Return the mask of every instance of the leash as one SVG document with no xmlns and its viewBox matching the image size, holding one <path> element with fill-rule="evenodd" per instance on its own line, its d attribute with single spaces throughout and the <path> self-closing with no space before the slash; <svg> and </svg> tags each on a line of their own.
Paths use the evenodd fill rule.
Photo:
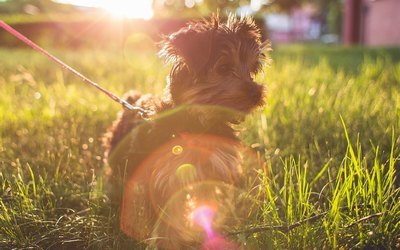
<svg viewBox="0 0 400 250">
<path fill-rule="evenodd" d="M 95 82 L 89 79 L 79 72 L 65 63 L 42 48 L 38 45 L 33 42 L 25 36 L 4 22 L 4 21 L 0 20 L 0 27 L 20 40 L 32 48 L 48 57 L 48 58 L 57 63 L 63 68 L 71 72 L 80 78 L 85 83 L 93 86 L 108 96 L 113 100 L 117 102 L 127 109 L 129 110 L 138 112 L 140 116 L 144 117 L 146 113 L 145 109 L 135 106 L 133 106 L 126 101 L 120 98 L 99 85 Z"/>
</svg>

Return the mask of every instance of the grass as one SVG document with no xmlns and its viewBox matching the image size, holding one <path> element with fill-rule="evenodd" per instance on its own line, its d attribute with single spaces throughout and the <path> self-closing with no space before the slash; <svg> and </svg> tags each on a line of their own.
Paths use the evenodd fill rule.
<svg viewBox="0 0 400 250">
<path fill-rule="evenodd" d="M 241 138 L 264 160 L 263 169 L 257 171 L 258 182 L 249 207 L 253 212 L 244 225 L 231 228 L 226 234 L 243 245 L 257 249 L 320 248 L 396 248 L 400 246 L 400 202 L 396 168 L 399 169 L 400 138 L 400 53 L 395 49 L 381 49 L 290 46 L 276 48 L 272 55 L 274 61 L 257 80 L 267 83 L 269 93 L 266 107 L 248 118 L 242 126 Z M 118 213 L 109 205 L 102 180 L 103 154 L 99 139 L 115 117 L 120 107 L 105 96 L 32 50 L 9 50 L 2 48 L 0 55 L 0 248 L 79 248 L 105 249 L 146 248 L 118 232 Z M 129 49 L 114 51 L 102 50 L 52 51 L 58 56 L 83 73 L 120 96 L 131 87 L 146 92 L 161 93 L 168 70 L 154 55 L 155 51 L 150 47 L 143 53 Z"/>
</svg>

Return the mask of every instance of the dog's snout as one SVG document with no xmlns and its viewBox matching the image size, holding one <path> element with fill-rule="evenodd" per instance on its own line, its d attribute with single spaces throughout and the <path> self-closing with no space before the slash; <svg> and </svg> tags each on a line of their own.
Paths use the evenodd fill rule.
<svg viewBox="0 0 400 250">
<path fill-rule="evenodd" d="M 260 103 L 263 97 L 264 87 L 252 81 L 250 82 L 245 82 L 243 85 L 243 90 L 245 94 L 253 103 Z"/>
<path fill-rule="evenodd" d="M 254 82 L 245 82 L 244 85 L 244 89 L 247 94 L 252 95 L 256 93 L 261 92 L 262 88 L 262 86 Z"/>
</svg>

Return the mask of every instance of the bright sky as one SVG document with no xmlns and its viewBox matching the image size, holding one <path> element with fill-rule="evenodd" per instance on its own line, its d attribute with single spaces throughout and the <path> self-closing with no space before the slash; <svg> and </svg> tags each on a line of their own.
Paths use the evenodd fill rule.
<svg viewBox="0 0 400 250">
<path fill-rule="evenodd" d="M 145 19 L 149 19 L 153 16 L 152 1 L 154 0 L 55 0 L 61 3 L 66 3 L 81 6 L 94 7 L 98 7 L 104 9 L 117 18 L 130 18 Z"/>
</svg>

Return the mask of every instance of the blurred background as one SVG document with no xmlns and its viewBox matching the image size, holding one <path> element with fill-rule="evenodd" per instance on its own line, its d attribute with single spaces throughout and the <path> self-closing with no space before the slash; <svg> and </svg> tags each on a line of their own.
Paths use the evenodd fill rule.
<svg viewBox="0 0 400 250">
<path fill-rule="evenodd" d="M 400 24 L 400 1 L 396 0 L 143 0 L 139 1 L 127 0 L 108 1 L 100 0 L 0 0 L 0 18 L 35 41 L 42 45 L 77 47 L 86 46 L 108 46 L 119 45 L 129 39 L 142 43 L 148 39 L 155 41 L 160 40 L 161 35 L 169 33 L 184 25 L 189 19 L 205 17 L 218 11 L 223 16 L 232 12 L 241 15 L 252 15 L 256 17 L 257 23 L 263 32 L 264 38 L 271 40 L 273 44 L 304 43 L 349 44 L 358 44 L 370 46 L 393 46 L 400 45 L 400 29 L 396 28 L 396 24 Z M 0 30 L 0 45 L 7 46 L 23 46 L 20 42 L 16 42 L 11 36 Z M 132 38 L 128 37 L 133 34 L 139 34 Z"/>
</svg>

